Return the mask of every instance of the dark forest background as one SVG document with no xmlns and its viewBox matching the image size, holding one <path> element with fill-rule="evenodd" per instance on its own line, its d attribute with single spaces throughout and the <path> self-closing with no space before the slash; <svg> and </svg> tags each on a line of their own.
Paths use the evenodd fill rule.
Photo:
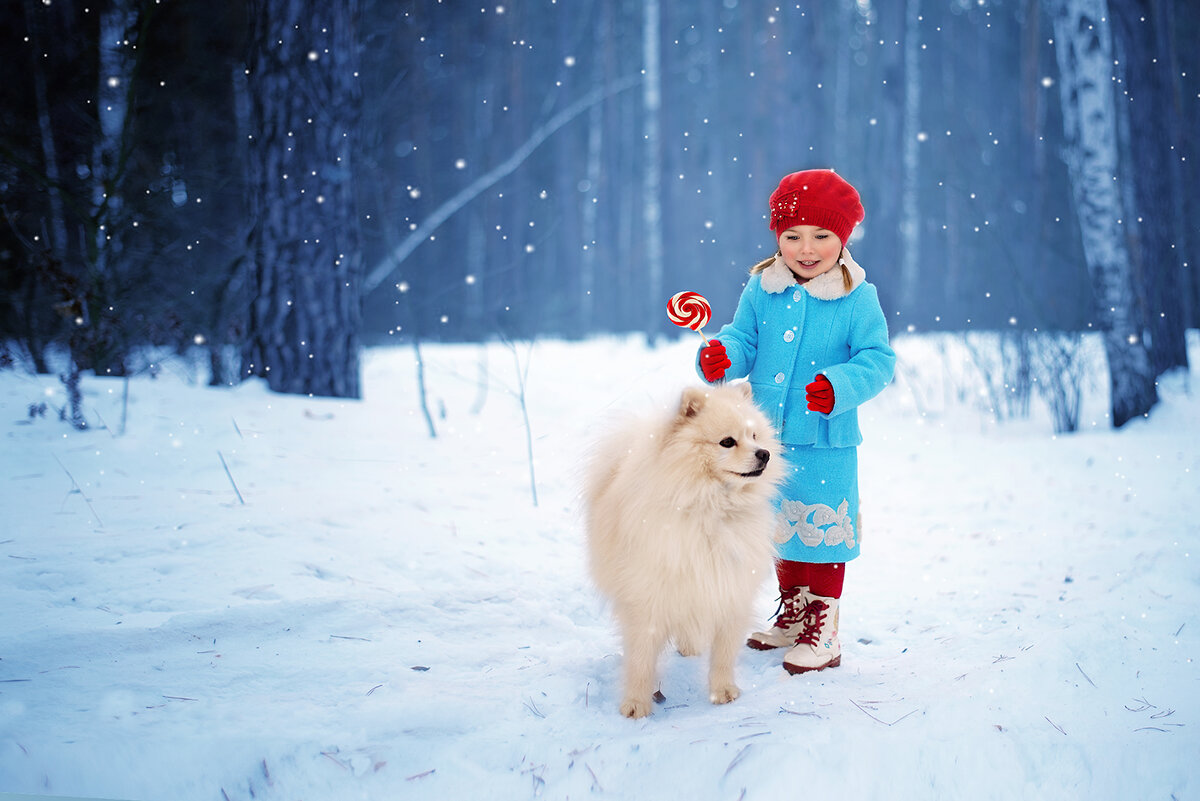
<svg viewBox="0 0 1200 801">
<path fill-rule="evenodd" d="M 868 216 L 851 248 L 878 288 L 895 332 L 993 330 L 1017 337 L 1105 332 L 1117 425 L 1154 404 L 1153 378 L 1186 362 L 1183 331 L 1200 323 L 1200 291 L 1192 264 L 1199 240 L 1195 131 L 1200 129 L 1200 4 L 1186 0 L 829 0 L 668 3 L 657 0 L 415 0 L 101 0 L 16 0 L 0 5 L 0 329 L 7 359 L 51 370 L 50 354 L 66 351 L 74 373 L 126 374 L 144 345 L 210 349 L 215 384 L 260 374 L 278 391 L 358 396 L 358 351 L 363 343 L 578 337 L 609 332 L 671 333 L 664 300 L 684 288 L 709 297 L 716 322 L 730 318 L 749 266 L 775 248 L 766 221 L 766 199 L 783 173 L 832 166 L 860 189 Z"/>
</svg>

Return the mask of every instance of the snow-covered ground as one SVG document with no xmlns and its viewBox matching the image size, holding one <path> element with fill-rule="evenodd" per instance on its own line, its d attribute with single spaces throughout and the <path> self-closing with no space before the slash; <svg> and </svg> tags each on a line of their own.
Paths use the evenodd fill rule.
<svg viewBox="0 0 1200 801">
<path fill-rule="evenodd" d="M 795 678 L 780 669 L 781 652 L 744 651 L 739 667 L 742 699 L 716 708 L 706 701 L 704 661 L 663 654 L 663 705 L 642 722 L 618 716 L 619 647 L 614 628 L 586 576 L 577 494 L 580 456 L 612 415 L 672 401 L 693 374 L 694 335 L 649 349 L 638 339 L 423 348 L 430 407 L 438 437 L 430 438 L 419 404 L 412 349 L 371 349 L 364 354 L 364 401 L 274 396 L 255 381 L 232 389 L 207 389 L 199 372 L 178 358 L 129 383 L 123 433 L 124 380 L 85 378 L 90 431 L 76 432 L 53 417 L 64 398 L 58 380 L 8 369 L 0 377 L 0 792 L 155 800 L 548 798 L 1196 798 L 1200 793 L 1200 403 L 1193 374 L 1167 377 L 1154 413 L 1115 432 L 1104 423 L 1104 386 L 1089 389 L 1080 434 L 1054 437 L 1040 402 L 1029 419 L 998 424 L 976 407 L 979 394 L 951 373 L 963 356 L 930 337 L 899 338 L 903 376 L 862 412 L 863 557 L 849 567 L 842 617 L 843 666 Z M 517 375 L 525 367 L 538 505 L 534 506 Z M 761 617 L 774 611 L 774 588 L 763 586 Z M 50 416 L 30 419 L 27 408 L 44 401 Z M 1200 341 L 1192 331 L 1192 364 L 1200 362 Z"/>
</svg>

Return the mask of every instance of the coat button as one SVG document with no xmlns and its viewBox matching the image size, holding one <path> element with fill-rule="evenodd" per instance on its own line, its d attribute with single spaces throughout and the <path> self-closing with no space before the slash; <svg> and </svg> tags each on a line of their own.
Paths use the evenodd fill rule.
<svg viewBox="0 0 1200 801">
<path fill-rule="evenodd" d="M 793 341 L 795 337 L 795 332 L 789 329 L 784 333 L 783 338 L 785 342 L 789 343 Z"/>
<path fill-rule="evenodd" d="M 774 379 L 775 383 L 780 384 L 785 380 L 785 375 L 781 372 L 777 373 Z"/>
<path fill-rule="evenodd" d="M 802 290 L 796 289 L 793 295 L 793 300 L 798 303 L 802 298 Z"/>
</svg>

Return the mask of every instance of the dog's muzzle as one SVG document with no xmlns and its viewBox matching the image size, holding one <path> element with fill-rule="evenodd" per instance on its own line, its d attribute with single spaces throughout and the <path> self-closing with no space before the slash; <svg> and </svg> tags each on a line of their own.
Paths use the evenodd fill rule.
<svg viewBox="0 0 1200 801">
<path fill-rule="evenodd" d="M 755 456 L 759 465 L 755 470 L 739 474 L 743 477 L 756 477 L 762 475 L 770 458 L 770 452 L 765 449 L 760 449 L 756 451 Z"/>
</svg>

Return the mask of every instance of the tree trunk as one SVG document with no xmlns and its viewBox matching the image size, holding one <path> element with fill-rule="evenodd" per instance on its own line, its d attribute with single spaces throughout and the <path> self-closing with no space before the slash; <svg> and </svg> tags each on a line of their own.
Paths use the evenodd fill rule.
<svg viewBox="0 0 1200 801">
<path fill-rule="evenodd" d="M 1178 115 L 1173 102 L 1174 75 L 1163 4 L 1149 0 L 1125 0 L 1113 4 L 1114 32 L 1124 91 L 1118 103 L 1127 133 L 1123 150 L 1135 213 L 1127 221 L 1136 286 L 1140 289 L 1143 324 L 1149 335 L 1148 345 L 1155 376 L 1187 364 L 1182 284 L 1182 253 L 1175 245 L 1183 239 L 1179 224 L 1182 207 L 1178 158 L 1172 155 L 1180 151 Z"/>
<path fill-rule="evenodd" d="M 243 374 L 264 376 L 272 390 L 288 393 L 356 398 L 360 396 L 361 253 L 358 221 L 354 206 L 351 157 L 361 101 L 356 48 L 357 0 L 326 4 L 311 0 L 256 0 L 251 4 L 250 113 L 249 177 L 252 199 L 250 305 Z"/>
<path fill-rule="evenodd" d="M 93 265 L 99 277 L 105 275 L 113 258 L 120 255 L 122 241 L 120 220 L 122 216 L 121 180 L 124 171 L 131 86 L 135 67 L 136 41 L 128 41 L 138 19 L 137 7 L 128 0 L 106 5 L 100 16 L 99 45 L 99 81 L 97 90 L 99 134 L 96 140 L 92 169 L 93 207 L 95 211 L 94 249 Z"/>
<path fill-rule="evenodd" d="M 1055 51 L 1060 73 L 1059 84 L 1066 144 L 1065 155 L 1077 210 L 1088 271 L 1100 311 L 1101 328 L 1110 370 L 1113 426 L 1118 427 L 1134 417 L 1147 413 L 1157 400 L 1153 370 L 1133 306 L 1134 292 L 1124 229 L 1120 222 L 1125 216 L 1114 178 L 1118 173 L 1116 126 L 1112 75 L 1113 55 L 1105 0 L 1056 0 L 1054 11 Z"/>
<path fill-rule="evenodd" d="M 580 282 L 580 307 L 579 312 L 580 330 L 590 332 L 596 328 L 596 311 L 598 216 L 597 204 L 593 202 L 600 190 L 604 137 L 604 108 L 596 104 L 589 111 L 586 153 L 586 192 L 577 193 L 580 204 L 582 251 L 579 256 Z M 611 36 L 609 11 L 603 5 L 595 9 L 596 17 L 593 30 L 593 62 L 591 81 L 593 86 L 604 86 L 611 76 L 605 71 L 605 60 L 600 56 L 604 51 L 605 41 Z"/>
<path fill-rule="evenodd" d="M 643 11 L 643 53 L 645 76 L 643 87 L 643 125 L 645 162 L 643 166 L 643 221 L 645 240 L 644 261 L 647 271 L 647 299 L 649 303 L 644 323 L 652 342 L 660 328 L 665 314 L 656 313 L 665 301 L 663 297 L 663 249 L 661 193 L 662 149 L 660 139 L 661 79 L 659 44 L 661 11 L 658 0 L 646 0 Z"/>
<path fill-rule="evenodd" d="M 918 177 L 920 165 L 921 99 L 920 45 L 921 5 L 920 0 L 907 0 L 904 48 L 905 58 L 904 75 L 903 174 L 903 200 L 900 231 L 902 244 L 900 265 L 901 307 L 904 314 L 912 315 L 917 305 L 920 266 L 919 261 L 921 217 L 919 207 Z"/>
</svg>

